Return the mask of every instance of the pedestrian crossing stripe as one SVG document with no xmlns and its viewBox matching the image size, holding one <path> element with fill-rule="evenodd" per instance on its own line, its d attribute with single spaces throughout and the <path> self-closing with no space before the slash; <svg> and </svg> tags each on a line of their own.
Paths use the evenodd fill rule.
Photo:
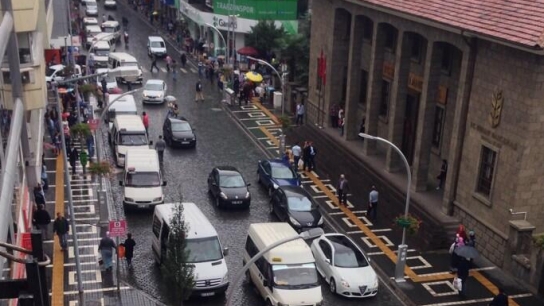
<svg viewBox="0 0 544 306">
<path fill-rule="evenodd" d="M 184 68 L 180 68 L 180 69 L 183 73 L 187 73 L 187 72 Z"/>
<path fill-rule="evenodd" d="M 148 71 L 144 68 L 142 67 L 139 69 L 143 70 L 141 71 L 144 72 L 144 73 Z"/>
<path fill-rule="evenodd" d="M 195 68 L 190 68 L 191 72 L 196 73 L 197 73 L 197 70 L 193 69 Z"/>
<path fill-rule="evenodd" d="M 165 73 L 167 72 L 166 68 L 160 68 L 161 71 Z"/>
</svg>

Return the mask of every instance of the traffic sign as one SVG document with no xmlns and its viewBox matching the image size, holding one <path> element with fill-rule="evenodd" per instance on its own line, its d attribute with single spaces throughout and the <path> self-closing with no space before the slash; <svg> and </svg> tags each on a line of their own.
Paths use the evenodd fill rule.
<svg viewBox="0 0 544 306">
<path fill-rule="evenodd" d="M 99 122 L 99 119 L 90 119 L 88 122 L 89 128 L 93 131 L 97 130 Z"/>
<path fill-rule="evenodd" d="M 110 237 L 115 237 L 124 236 L 126 233 L 126 220 L 111 220 L 113 221 L 109 221 L 109 229 Z"/>
</svg>

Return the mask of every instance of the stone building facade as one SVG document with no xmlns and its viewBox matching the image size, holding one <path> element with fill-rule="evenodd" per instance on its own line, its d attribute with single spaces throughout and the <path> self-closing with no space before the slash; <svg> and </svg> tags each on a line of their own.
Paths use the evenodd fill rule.
<svg viewBox="0 0 544 306">
<path fill-rule="evenodd" d="M 539 20 L 544 20 L 544 5 L 527 0 L 527 5 L 520 11 L 509 7 L 509 2 L 503 3 L 498 11 L 493 9 L 493 0 L 480 1 L 477 8 L 466 6 L 469 1 L 452 2 L 444 0 L 441 9 L 435 11 L 429 1 L 417 0 L 406 2 L 387 0 L 313 0 L 312 5 L 312 26 L 307 109 L 307 120 L 329 128 L 332 124 L 329 114 L 332 104 L 345 108 L 344 141 L 355 141 L 360 131 L 387 139 L 397 145 L 407 158 L 412 170 L 412 192 L 429 192 L 437 187 L 436 178 L 444 160 L 448 165 L 442 203 L 435 203 L 442 213 L 458 217 L 468 228 L 477 232 L 483 254 L 501 267 L 503 262 L 503 252 L 508 236 L 508 220 L 521 217 L 511 212 L 527 212 L 527 220 L 537 227 L 536 233 L 544 231 L 544 137 L 544 42 L 541 37 L 544 27 Z M 364 141 L 364 155 L 382 155 L 385 159 L 386 170 L 392 172 L 403 170 L 403 164 L 392 148 L 374 141 Z M 319 72 L 319 58 L 326 60 L 325 83 Z M 476 10 L 475 14 L 457 14 L 463 11 Z M 486 15 L 485 9 L 494 13 Z"/>
</svg>

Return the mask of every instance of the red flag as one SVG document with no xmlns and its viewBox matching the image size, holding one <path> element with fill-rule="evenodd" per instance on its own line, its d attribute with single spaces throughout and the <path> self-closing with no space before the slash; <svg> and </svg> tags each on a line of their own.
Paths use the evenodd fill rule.
<svg viewBox="0 0 544 306">
<path fill-rule="evenodd" d="M 318 63 L 317 72 L 319 78 L 322 78 L 323 74 L 323 50 L 321 50 L 321 54 L 318 59 Z"/>
<path fill-rule="evenodd" d="M 324 86 L 326 83 L 326 56 L 322 58 L 322 82 Z"/>
</svg>

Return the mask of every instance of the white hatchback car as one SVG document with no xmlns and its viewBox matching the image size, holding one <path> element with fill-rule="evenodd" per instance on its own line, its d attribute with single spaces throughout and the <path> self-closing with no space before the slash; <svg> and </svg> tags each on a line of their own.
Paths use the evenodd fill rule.
<svg viewBox="0 0 544 306">
<path fill-rule="evenodd" d="M 165 97 L 167 88 L 165 81 L 157 79 L 149 79 L 143 87 L 142 98 L 144 103 L 162 103 L 165 101 Z"/>
<path fill-rule="evenodd" d="M 369 263 L 370 261 L 356 244 L 349 238 L 343 234 L 335 233 L 323 235 L 312 242 L 311 249 L 316 261 L 317 270 L 329 285 L 330 292 L 352 298 L 361 298 L 372 297 L 377 294 L 379 284 L 377 275 Z"/>
<path fill-rule="evenodd" d="M 86 4 L 85 14 L 88 16 L 98 16 L 98 6 L 96 1 L 87 1 Z"/>
</svg>

